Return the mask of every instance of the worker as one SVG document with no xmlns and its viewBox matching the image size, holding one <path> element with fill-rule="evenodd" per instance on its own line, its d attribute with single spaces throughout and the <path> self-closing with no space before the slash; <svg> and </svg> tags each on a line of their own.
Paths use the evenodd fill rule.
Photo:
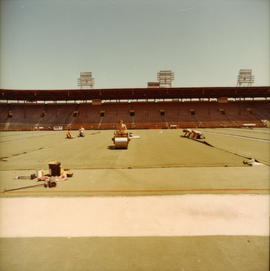
<svg viewBox="0 0 270 271">
<path fill-rule="evenodd" d="M 202 132 L 194 130 L 192 130 L 192 137 L 190 138 L 195 139 L 204 139 L 205 138 L 202 133 Z"/>
<path fill-rule="evenodd" d="M 126 136 L 127 134 L 127 128 L 122 119 L 121 121 L 120 119 L 119 123 L 118 128 L 115 132 L 115 134 L 114 132 L 115 136 Z"/>
<path fill-rule="evenodd" d="M 73 139 L 73 135 L 72 137 L 71 132 L 69 128 L 66 133 L 66 138 L 69 139 Z"/>
<path fill-rule="evenodd" d="M 79 137 L 84 137 L 85 135 L 84 134 L 84 130 L 85 130 L 82 126 L 79 130 L 78 138 Z"/>
<path fill-rule="evenodd" d="M 190 129 L 183 129 L 184 135 L 184 137 L 190 137 L 191 133 L 192 135 L 192 130 Z"/>
</svg>

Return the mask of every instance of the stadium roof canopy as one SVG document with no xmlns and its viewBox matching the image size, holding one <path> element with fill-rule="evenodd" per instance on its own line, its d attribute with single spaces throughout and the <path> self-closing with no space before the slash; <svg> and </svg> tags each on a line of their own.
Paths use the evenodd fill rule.
<svg viewBox="0 0 270 271">
<path fill-rule="evenodd" d="M 177 98 L 181 99 L 188 98 L 218 98 L 222 97 L 235 98 L 243 98 L 270 97 L 270 86 L 254 86 L 252 87 L 191 87 L 185 88 L 181 87 L 167 88 L 132 88 L 110 89 L 83 89 L 61 90 L 24 90 L 0 89 L 1 96 L 0 100 L 11 100 L 34 101 L 57 101 L 64 100 L 62 101 L 75 100 L 94 100 L 92 99 L 111 100 L 136 99 L 170 99 Z"/>
</svg>

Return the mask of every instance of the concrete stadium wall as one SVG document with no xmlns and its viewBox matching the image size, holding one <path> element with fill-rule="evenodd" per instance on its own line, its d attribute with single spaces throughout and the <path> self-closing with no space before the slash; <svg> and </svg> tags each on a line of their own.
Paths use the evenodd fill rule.
<svg viewBox="0 0 270 271">
<path fill-rule="evenodd" d="M 264 127 L 270 120 L 269 101 L 237 101 L 225 103 L 209 102 L 165 102 L 117 103 L 106 103 L 99 105 L 93 105 L 89 103 L 73 104 L 47 104 L 27 103 L 23 104 L 17 103 L 0 105 L 0 130 L 32 130 L 39 129 L 49 130 L 60 125 L 64 129 L 77 129 L 82 126 L 88 129 L 114 129 L 121 118 L 127 124 L 128 129 L 182 128 L 191 127 L 189 128 L 226 127 L 240 127 L 244 124 L 254 124 L 258 127 Z"/>
</svg>

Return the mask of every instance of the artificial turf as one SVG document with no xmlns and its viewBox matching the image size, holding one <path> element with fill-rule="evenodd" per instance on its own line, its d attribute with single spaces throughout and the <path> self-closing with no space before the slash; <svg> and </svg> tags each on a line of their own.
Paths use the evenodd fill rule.
<svg viewBox="0 0 270 271">
<path fill-rule="evenodd" d="M 84 271 L 88 270 L 95 271 L 127 271 L 154 271 L 158 270 L 167 271 L 183 270 L 188 271 L 268 271 L 269 269 L 269 237 L 249 236 L 206 236 L 178 237 L 175 236 L 171 237 L 91 237 L 77 238 L 0 238 L 0 270 L 7 271 L 74 271 Z"/>
</svg>

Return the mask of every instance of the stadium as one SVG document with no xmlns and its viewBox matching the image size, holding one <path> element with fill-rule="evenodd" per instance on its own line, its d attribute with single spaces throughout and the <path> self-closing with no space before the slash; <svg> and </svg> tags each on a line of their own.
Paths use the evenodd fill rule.
<svg viewBox="0 0 270 271">
<path fill-rule="evenodd" d="M 196 87 L 185 88 L 177 87 L 153 88 L 44 90 L 23 90 L 1 89 L 0 122 L 1 234 L 1 270 L 251 270 L 269 270 L 269 177 L 270 155 L 269 149 L 270 137 L 269 125 L 270 119 L 270 86 L 240 86 L 234 87 Z M 60 161 L 62 169 L 68 170 L 73 176 L 56 182 L 56 186 L 47 187 L 30 175 L 51 172 L 50 161 Z M 116 141 L 112 141 L 120 119 L 125 123 L 130 141 L 124 150 L 116 148 Z M 184 136 L 185 129 L 200 131 L 204 136 L 203 140 Z M 85 129 L 83 137 L 76 137 L 81 126 Z M 67 129 L 72 133 L 73 141 L 65 138 Z"/>
<path fill-rule="evenodd" d="M 1 90 L 2 101 L 9 101 L 9 103 L 1 104 L 1 130 L 51 130 L 56 127 L 76 129 L 83 125 L 86 129 L 115 129 L 118 119 L 123 119 L 129 129 L 139 129 L 160 128 L 158 129 L 189 127 L 199 128 L 242 127 L 250 124 L 256 127 L 265 127 L 269 118 L 269 100 L 270 92 L 269 87 L 239 87 L 181 88 L 165 88 L 113 89 L 99 89 L 57 90 L 52 91 L 48 90 Z M 20 101 L 21 103 L 12 103 L 12 101 Z"/>
</svg>

